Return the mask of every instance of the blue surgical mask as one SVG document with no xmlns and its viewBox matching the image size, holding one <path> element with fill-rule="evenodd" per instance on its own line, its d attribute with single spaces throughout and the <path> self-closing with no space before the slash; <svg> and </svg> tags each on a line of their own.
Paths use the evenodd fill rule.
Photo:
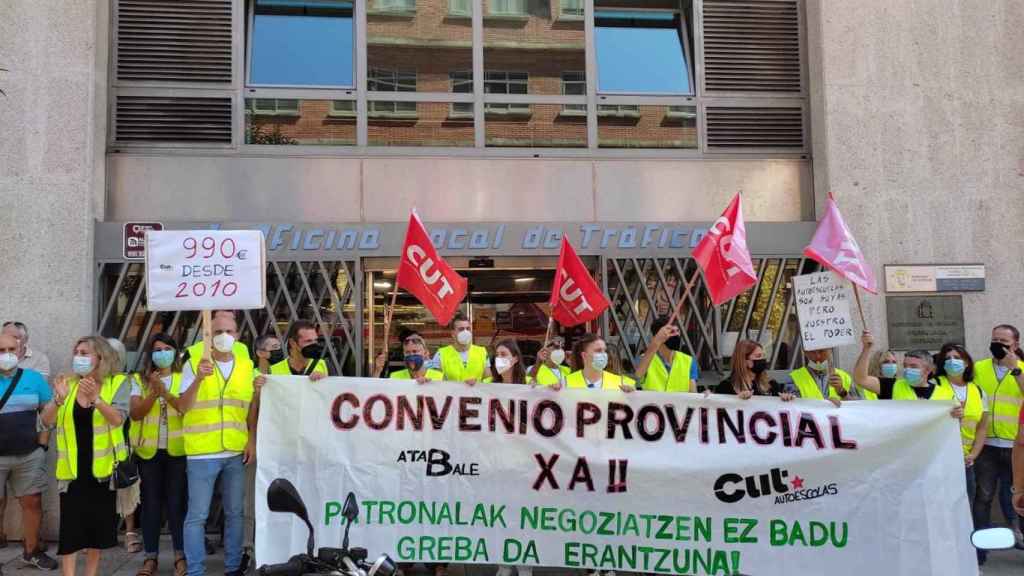
<svg viewBox="0 0 1024 576">
<path fill-rule="evenodd" d="M 167 368 L 171 366 L 175 359 L 175 350 L 171 349 L 165 349 L 163 350 L 157 350 L 152 352 L 152 360 L 155 365 L 160 368 Z"/>
<path fill-rule="evenodd" d="M 914 385 L 918 384 L 922 378 L 922 370 L 918 368 L 904 368 L 904 378 L 909 384 Z"/>
<path fill-rule="evenodd" d="M 898 371 L 898 365 L 895 363 L 883 363 L 880 367 L 880 372 L 882 377 L 887 378 L 894 378 Z"/>
<path fill-rule="evenodd" d="M 89 356 L 74 356 L 72 362 L 72 369 L 75 374 L 82 376 L 89 374 L 93 369 L 93 359 Z"/>
<path fill-rule="evenodd" d="M 594 353 L 592 356 L 591 365 L 595 370 L 603 371 L 607 367 L 608 363 L 608 356 L 606 352 L 602 352 L 598 353 Z"/>
<path fill-rule="evenodd" d="M 958 376 L 964 373 L 966 367 L 965 363 L 962 359 L 950 358 L 946 360 L 945 359 L 944 368 L 947 374 L 955 376 Z"/>
<path fill-rule="evenodd" d="M 407 368 L 412 372 L 418 372 L 423 365 L 425 361 L 424 356 L 420 354 L 408 354 L 404 356 L 404 362 Z"/>
</svg>

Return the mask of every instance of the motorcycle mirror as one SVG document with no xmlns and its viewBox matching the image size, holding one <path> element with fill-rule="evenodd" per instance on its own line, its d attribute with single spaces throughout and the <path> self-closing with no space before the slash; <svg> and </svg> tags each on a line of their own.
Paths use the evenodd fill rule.
<svg viewBox="0 0 1024 576">
<path fill-rule="evenodd" d="M 971 538 L 973 544 L 977 549 L 986 550 L 998 550 L 1014 548 L 1015 544 L 1015 539 L 1013 531 L 1008 528 L 991 528 L 974 531 Z"/>
<path fill-rule="evenodd" d="M 351 522 L 358 518 L 359 514 L 359 507 L 354 493 L 349 491 L 343 506 L 342 515 L 347 521 Z"/>
<path fill-rule="evenodd" d="M 314 534 L 312 525 L 309 519 L 308 511 L 301 496 L 291 482 L 283 478 L 273 480 L 267 491 L 267 501 L 268 507 L 271 511 L 296 514 L 306 524 L 309 533 L 307 541 L 307 553 L 312 557 L 314 546 Z"/>
</svg>

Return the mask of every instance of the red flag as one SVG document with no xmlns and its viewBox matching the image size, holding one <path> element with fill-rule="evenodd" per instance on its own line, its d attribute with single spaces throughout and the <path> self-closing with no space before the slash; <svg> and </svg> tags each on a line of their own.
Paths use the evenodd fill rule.
<svg viewBox="0 0 1024 576">
<path fill-rule="evenodd" d="M 707 286 L 713 302 L 717 306 L 733 298 L 755 284 L 757 279 L 746 243 L 746 236 L 741 204 L 741 196 L 737 194 L 718 220 L 713 224 L 694 250 L 693 257 L 702 268 Z"/>
<path fill-rule="evenodd" d="M 599 316 L 610 305 L 602 291 L 574 250 L 564 236 L 549 303 L 552 317 L 564 326 L 570 327 L 587 322 Z"/>
<path fill-rule="evenodd" d="M 813 259 L 846 279 L 872 293 L 877 295 L 877 284 L 872 267 L 867 262 L 859 246 L 845 224 L 831 193 L 828 198 L 825 212 L 816 230 L 811 242 L 804 250 L 805 256 Z"/>
<path fill-rule="evenodd" d="M 410 217 L 397 276 L 397 286 L 405 289 L 411 293 L 425 306 L 430 310 L 440 325 L 448 325 L 467 292 L 467 280 L 458 274 L 438 255 L 422 222 L 414 211 Z"/>
</svg>

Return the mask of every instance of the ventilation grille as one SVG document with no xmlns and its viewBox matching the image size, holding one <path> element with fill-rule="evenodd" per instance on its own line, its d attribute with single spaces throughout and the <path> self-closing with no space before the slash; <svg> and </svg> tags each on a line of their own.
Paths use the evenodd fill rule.
<svg viewBox="0 0 1024 576">
<path fill-rule="evenodd" d="M 232 0 L 119 0 L 117 4 L 117 76 L 119 80 L 140 81 L 164 81 L 210 83 L 230 83 L 232 79 Z"/>
<path fill-rule="evenodd" d="M 755 149 L 770 148 L 804 149 L 803 121 L 803 115 L 801 107 L 772 107 L 750 108 L 724 107 L 706 107 L 707 143 L 708 149 L 743 148 Z"/>
<path fill-rule="evenodd" d="M 800 39 L 798 0 L 783 1 L 733 0 L 705 0 L 703 4 L 705 87 L 708 92 L 749 92 L 788 93 L 801 92 Z"/>
<path fill-rule="evenodd" d="M 137 142 L 218 143 L 230 144 L 232 137 L 232 102 L 230 98 L 155 97 L 118 96 L 116 103 L 115 141 L 125 143 Z"/>
</svg>

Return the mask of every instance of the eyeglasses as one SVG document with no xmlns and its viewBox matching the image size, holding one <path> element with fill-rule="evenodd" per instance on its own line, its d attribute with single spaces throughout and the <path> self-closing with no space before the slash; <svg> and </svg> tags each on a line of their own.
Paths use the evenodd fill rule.
<svg viewBox="0 0 1024 576">
<path fill-rule="evenodd" d="M 7 328 L 5 327 L 12 326 L 12 325 L 18 328 L 23 330 L 27 328 L 25 324 L 21 322 L 17 321 L 8 321 L 3 323 L 2 327 Z"/>
<path fill-rule="evenodd" d="M 408 344 L 423 344 L 424 342 L 425 341 L 421 338 L 417 337 L 409 337 L 404 340 L 403 343 Z"/>
</svg>

